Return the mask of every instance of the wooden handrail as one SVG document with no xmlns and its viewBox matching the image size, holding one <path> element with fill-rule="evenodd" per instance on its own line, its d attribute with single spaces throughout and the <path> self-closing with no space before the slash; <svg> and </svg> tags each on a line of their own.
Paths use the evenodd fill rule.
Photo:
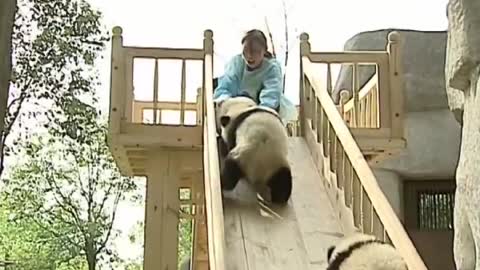
<svg viewBox="0 0 480 270">
<path fill-rule="evenodd" d="M 140 47 L 124 46 L 125 52 L 127 56 L 138 58 L 144 58 L 167 59 L 195 60 L 203 60 L 204 54 L 204 49 L 168 48 L 162 48 L 154 47 L 156 48 L 144 47 Z"/>
<path fill-rule="evenodd" d="M 122 114 L 124 121 L 128 123 L 143 123 L 143 109 L 153 109 L 153 123 L 149 124 L 160 125 L 165 124 L 160 121 L 162 110 L 168 110 L 173 106 L 178 104 L 178 108 L 172 109 L 180 113 L 180 122 L 174 125 L 185 125 L 185 110 L 192 111 L 193 103 L 186 102 L 186 61 L 204 61 L 204 49 L 184 48 L 169 48 L 124 46 L 121 42 L 121 32 L 118 34 L 113 36 L 116 46 L 115 51 L 121 52 L 121 59 L 117 60 L 122 62 L 121 70 L 117 73 L 122 75 L 122 79 L 117 79 L 118 82 L 122 82 L 121 86 L 124 94 L 123 98 Z M 159 60 L 181 60 L 182 64 L 181 73 L 181 100 L 177 102 L 158 101 L 159 93 L 164 89 L 159 89 Z M 134 69 L 134 59 L 144 58 L 154 60 L 153 79 L 153 99 L 149 101 L 136 101 L 134 95 L 133 75 Z M 201 113 L 197 110 L 197 118 L 201 118 Z M 149 106 L 148 108 L 141 105 Z M 198 125 L 200 121 L 196 121 Z"/>
<path fill-rule="evenodd" d="M 225 270 L 225 240 L 222 199 L 221 194 L 218 154 L 216 135 L 216 125 L 213 98 L 213 34 L 211 30 L 206 30 L 204 36 L 205 36 L 204 43 L 205 52 L 204 65 L 204 107 L 206 111 L 204 125 L 204 159 L 205 203 L 207 219 L 209 257 L 209 270 Z"/>
<path fill-rule="evenodd" d="M 331 184 L 336 183 L 337 192 L 343 191 L 338 196 L 344 196 L 345 206 L 352 210 L 354 225 L 366 233 L 372 234 L 383 240 L 390 240 L 403 257 L 411 270 L 426 270 L 427 268 L 386 197 L 378 184 L 377 180 L 362 153 L 353 136 L 326 89 L 320 85 L 319 81 L 315 79 L 309 52 L 310 46 L 307 42 L 309 36 L 302 33 L 300 46 L 301 54 L 300 92 L 302 136 L 310 136 L 309 132 L 313 132 L 316 142 L 321 144 L 320 150 L 322 154 L 324 163 L 324 177 Z M 309 146 L 315 147 L 315 144 Z"/>
<path fill-rule="evenodd" d="M 369 80 L 360 90 L 358 94 L 359 98 L 360 101 L 367 97 L 370 92 L 371 94 L 372 89 L 378 85 L 378 75 L 376 72 Z M 349 99 L 346 103 L 343 104 L 344 112 L 348 111 L 353 109 L 354 105 L 353 99 Z"/>
<path fill-rule="evenodd" d="M 365 128 L 386 130 L 390 133 L 387 139 L 403 139 L 404 135 L 403 125 L 404 113 L 405 109 L 403 105 L 404 95 L 404 91 L 402 75 L 401 54 L 400 43 L 401 45 L 401 38 L 398 32 L 394 31 L 388 34 L 388 42 L 385 50 L 379 51 L 353 51 L 331 52 L 312 52 L 308 39 L 308 35 L 305 35 L 303 55 L 308 57 L 311 62 L 317 64 L 327 64 L 327 90 L 331 95 L 333 87 L 330 69 L 332 64 L 352 65 L 352 78 L 351 92 L 346 90 L 340 91 L 340 103 L 337 107 L 341 114 L 343 119 L 347 122 L 349 127 L 356 128 Z M 375 73 L 362 88 L 360 84 L 360 65 L 375 66 Z"/>
<path fill-rule="evenodd" d="M 313 77 L 308 64 L 310 63 L 307 57 L 302 57 L 303 67 L 304 73 L 312 85 L 313 91 L 315 94 L 315 99 L 319 101 L 323 110 L 343 149 L 357 175 L 360 182 L 370 200 L 373 207 L 377 213 L 389 237 L 394 245 L 406 259 L 410 269 L 420 270 L 421 269 L 427 269 L 423 263 L 408 235 L 383 192 L 380 188 L 376 179 L 349 129 L 345 124 L 332 100 L 327 92 L 322 90 L 317 81 Z"/>
<path fill-rule="evenodd" d="M 347 51 L 345 52 L 320 52 L 322 53 L 314 52 L 310 52 L 309 57 L 312 62 L 319 63 L 335 63 L 339 64 L 346 63 L 369 64 L 374 64 L 379 63 L 388 59 L 388 53 L 381 51 Z"/>
</svg>

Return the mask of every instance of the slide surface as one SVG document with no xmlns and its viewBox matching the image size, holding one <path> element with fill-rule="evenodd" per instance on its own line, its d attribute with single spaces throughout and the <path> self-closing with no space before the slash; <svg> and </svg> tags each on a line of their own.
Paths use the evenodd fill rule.
<svg viewBox="0 0 480 270">
<path fill-rule="evenodd" d="M 243 180 L 239 182 L 235 190 L 224 195 L 224 207 L 226 250 L 226 270 L 295 270 L 322 270 L 326 268 L 327 248 L 343 235 L 341 226 L 325 190 L 322 177 L 317 170 L 306 143 L 302 137 L 290 137 L 289 142 L 289 157 L 294 178 L 292 197 L 287 206 L 283 208 L 273 208 L 266 206 Z"/>
</svg>

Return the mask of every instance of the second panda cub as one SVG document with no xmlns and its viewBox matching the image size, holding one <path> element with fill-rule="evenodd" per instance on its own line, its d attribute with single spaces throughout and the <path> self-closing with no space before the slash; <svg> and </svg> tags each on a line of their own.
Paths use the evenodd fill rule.
<svg viewBox="0 0 480 270">
<path fill-rule="evenodd" d="M 277 112 L 267 107 L 259 106 L 251 99 L 244 97 L 233 97 L 222 102 L 217 111 L 217 115 L 221 128 L 221 135 L 227 145 L 228 153 L 223 163 L 224 164 L 221 175 L 222 188 L 226 190 L 233 190 L 240 179 L 244 178 L 254 186 L 259 194 L 267 194 L 271 198 L 264 198 L 274 203 L 285 204 L 289 200 L 292 190 L 292 176 L 287 157 L 288 151 L 288 134 Z"/>
<path fill-rule="evenodd" d="M 393 246 L 377 239 L 374 236 L 362 233 L 356 233 L 345 237 L 335 245 L 330 247 L 327 252 L 328 265 L 327 270 L 408 270 L 407 266 L 403 258 Z"/>
</svg>

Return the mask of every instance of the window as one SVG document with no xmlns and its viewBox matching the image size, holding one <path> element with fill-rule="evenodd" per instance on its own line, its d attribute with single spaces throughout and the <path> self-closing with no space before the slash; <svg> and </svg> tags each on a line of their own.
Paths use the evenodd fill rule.
<svg viewBox="0 0 480 270">
<path fill-rule="evenodd" d="M 453 216 L 455 189 L 455 182 L 452 180 L 442 180 L 420 181 L 411 180 L 413 181 L 405 181 L 405 222 L 407 227 L 423 231 L 453 230 Z"/>
</svg>

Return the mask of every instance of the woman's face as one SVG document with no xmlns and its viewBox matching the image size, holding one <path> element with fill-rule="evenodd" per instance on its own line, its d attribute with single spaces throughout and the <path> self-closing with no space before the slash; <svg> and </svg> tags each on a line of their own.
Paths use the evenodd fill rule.
<svg viewBox="0 0 480 270">
<path fill-rule="evenodd" d="M 257 43 L 255 42 L 250 41 L 246 41 L 243 46 L 243 57 L 247 65 L 252 69 L 254 69 L 260 66 L 263 60 L 265 52 L 265 49 Z"/>
</svg>

